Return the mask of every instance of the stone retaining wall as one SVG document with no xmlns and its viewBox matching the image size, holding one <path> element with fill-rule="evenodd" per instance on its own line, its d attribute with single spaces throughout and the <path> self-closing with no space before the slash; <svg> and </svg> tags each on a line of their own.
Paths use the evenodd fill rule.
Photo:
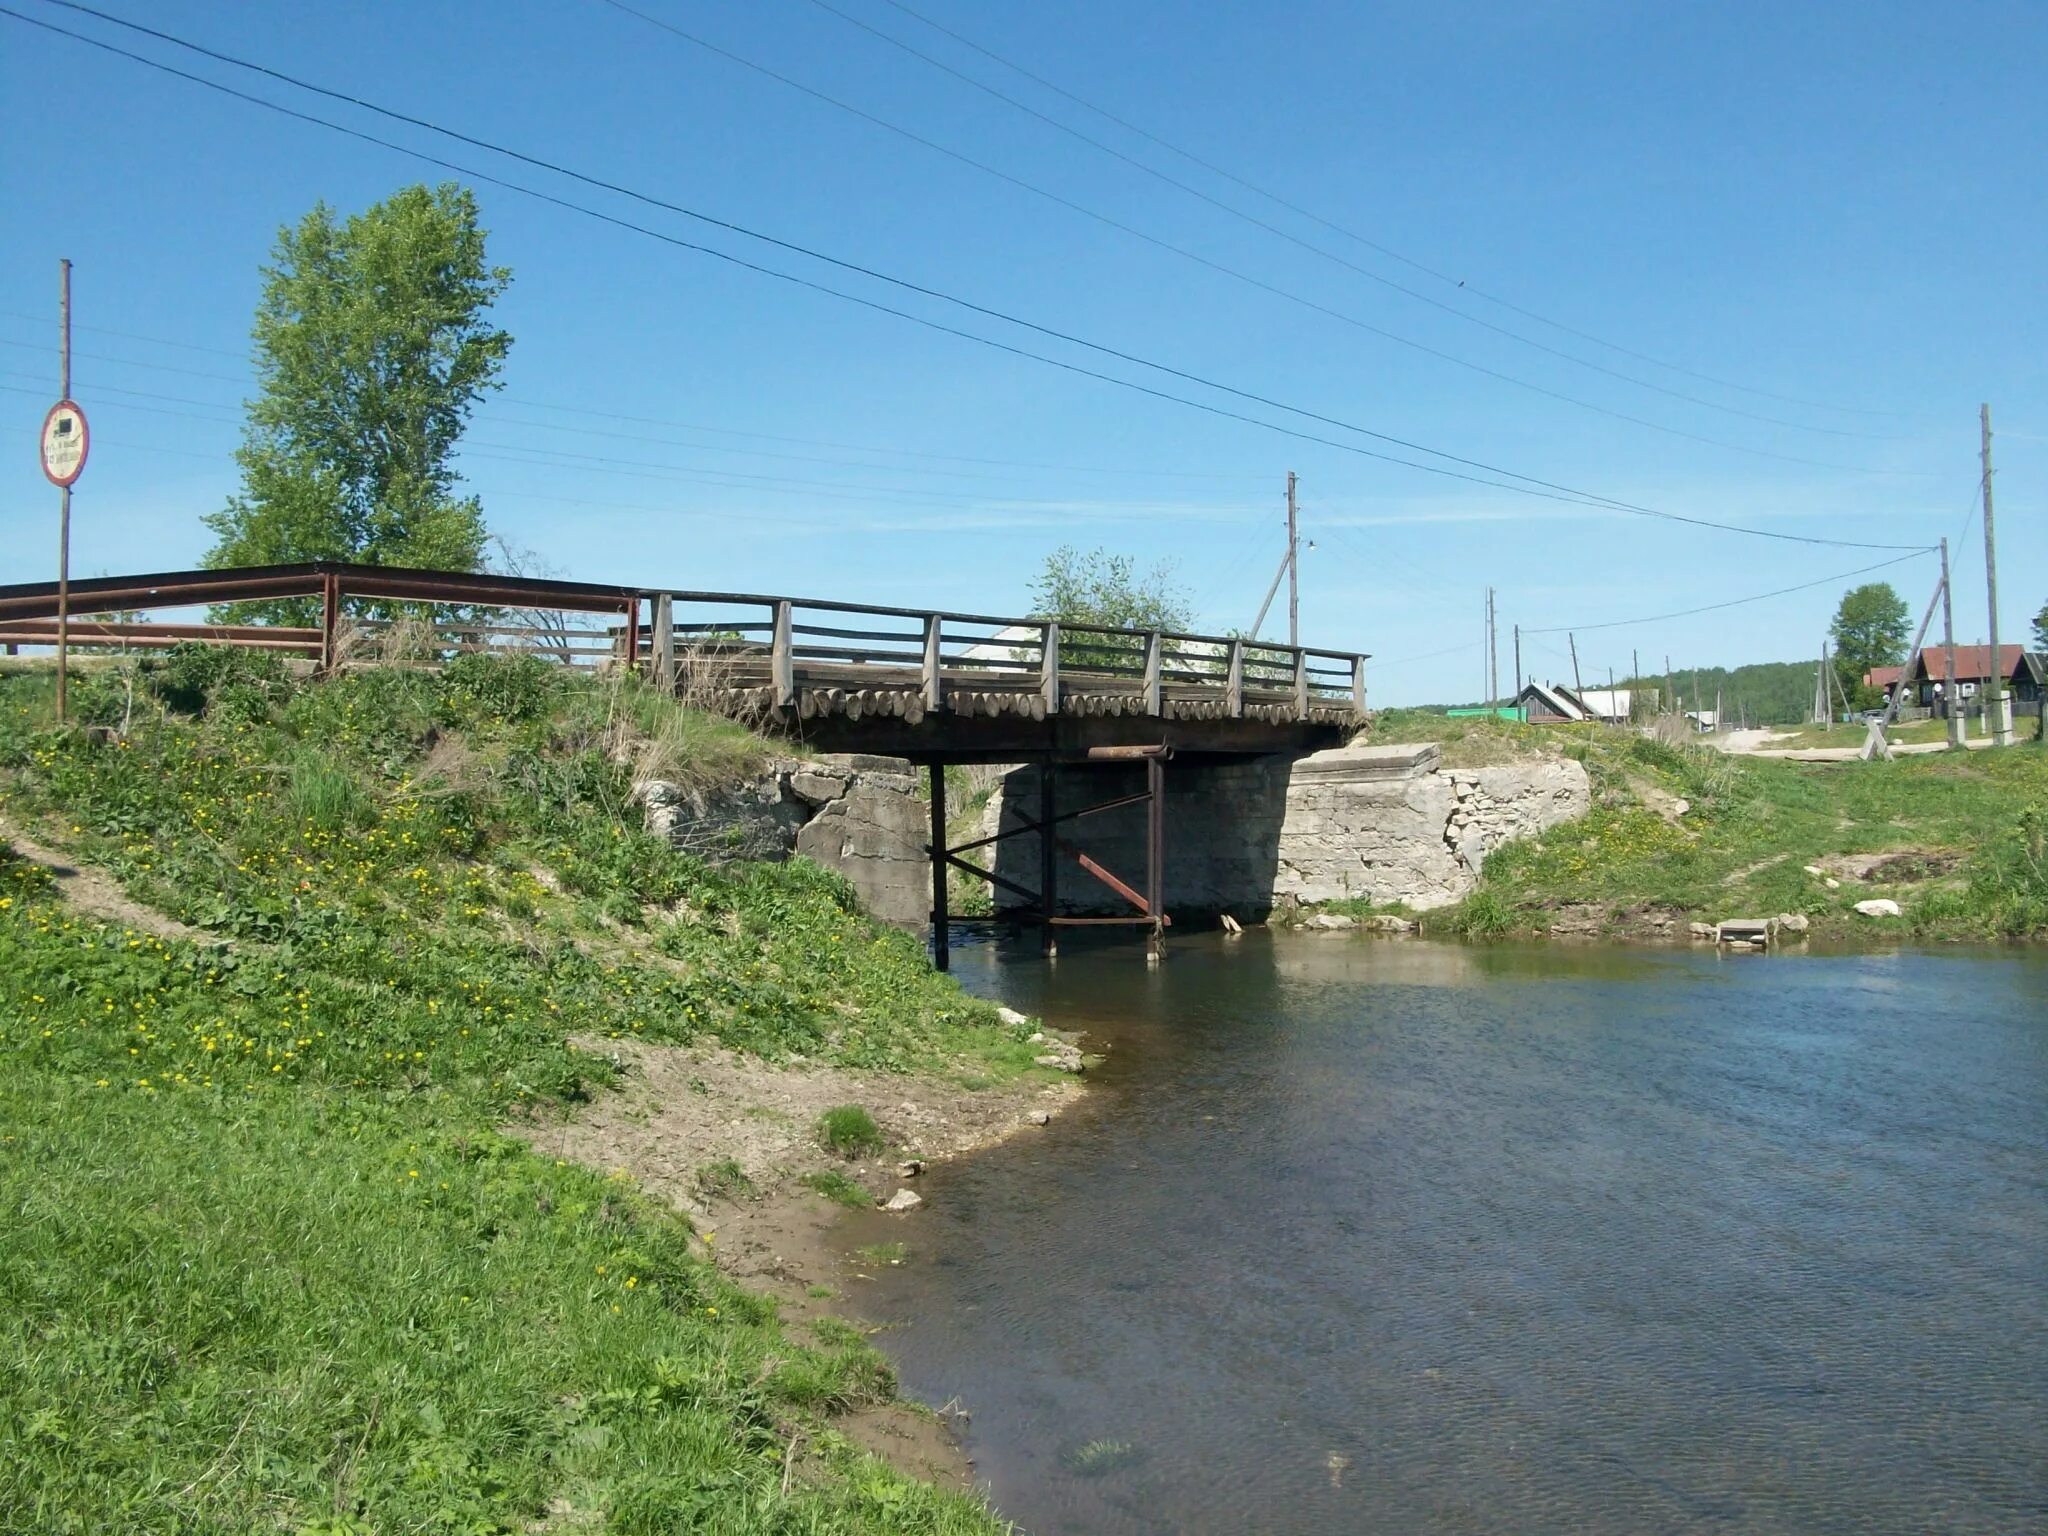
<svg viewBox="0 0 2048 1536">
<path fill-rule="evenodd" d="M 929 921 L 930 877 L 925 848 L 929 824 L 927 803 L 919 797 L 916 769 L 902 759 L 851 754 L 807 760 L 777 760 L 755 779 L 707 793 L 694 793 L 660 780 L 638 786 L 649 827 L 668 836 L 676 845 L 716 861 L 739 859 L 778 861 L 798 853 L 845 875 L 853 884 L 866 911 L 881 921 L 909 926 Z"/>
<path fill-rule="evenodd" d="M 1591 789 L 1582 764 L 1551 759 L 1445 772 L 1434 744 L 1345 747 L 1294 759 L 1270 758 L 1216 763 L 1170 762 L 1166 768 L 1166 895 L 1169 912 L 1218 913 L 1257 918 L 1286 901 L 1313 904 L 1353 898 L 1423 910 L 1455 903 L 1471 891 L 1488 850 L 1586 813 Z M 1131 884 L 1143 889 L 1145 809 L 1138 806 L 1064 824 L 1067 839 Z M 1062 768 L 1058 780 L 1060 812 L 1142 791 L 1141 770 Z M 1039 802 L 1038 769 L 1028 766 L 1009 773 L 988 811 L 986 831 L 1021 826 L 1019 814 L 1035 818 Z M 1069 856 L 1060 862 L 1061 909 L 1076 914 L 1124 913 L 1129 905 L 1088 876 Z M 1038 840 L 1025 834 L 999 844 L 998 873 L 1031 889 L 1038 889 Z"/>
</svg>

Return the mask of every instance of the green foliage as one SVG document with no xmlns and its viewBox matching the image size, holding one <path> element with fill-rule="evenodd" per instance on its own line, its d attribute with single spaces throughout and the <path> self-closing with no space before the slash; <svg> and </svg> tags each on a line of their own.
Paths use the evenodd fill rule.
<svg viewBox="0 0 2048 1536">
<path fill-rule="evenodd" d="M 410 187 L 344 221 L 323 203 L 278 237 L 253 330 L 261 395 L 251 404 L 242 449 L 243 490 L 207 522 L 218 538 L 207 563 L 227 566 L 335 559 L 452 570 L 477 569 L 487 536 L 479 503 L 458 493 L 453 453 L 476 402 L 495 385 L 512 338 L 488 323 L 487 312 L 509 283 L 509 270 L 489 265 L 473 193 L 453 183 Z M 225 611 L 239 618 L 303 624 L 315 622 L 317 607 L 309 598 L 230 605 Z"/>
<path fill-rule="evenodd" d="M 1860 709 L 1882 699 L 1882 691 L 1863 684 L 1864 675 L 1875 668 L 1902 664 L 1912 625 L 1907 605 L 1888 582 L 1863 584 L 1844 595 L 1830 629 L 1834 648 L 1834 663 L 1843 691 Z"/>
<path fill-rule="evenodd" d="M 909 1255 L 908 1245 L 899 1241 L 893 1241 L 860 1246 L 854 1251 L 862 1261 L 872 1265 L 899 1265 L 906 1261 Z"/>
<path fill-rule="evenodd" d="M 816 1193 L 838 1204 L 856 1209 L 871 1208 L 875 1203 L 873 1196 L 861 1185 L 838 1170 L 826 1169 L 804 1175 L 802 1182 Z"/>
<path fill-rule="evenodd" d="M 1042 571 L 1029 588 L 1033 616 L 1071 622 L 1143 630 L 1186 630 L 1190 617 L 1187 597 L 1172 585 L 1172 567 L 1162 562 L 1141 575 L 1130 557 L 1111 554 L 1100 548 L 1084 553 L 1064 545 L 1047 556 Z"/>
<path fill-rule="evenodd" d="M 2033 645 L 2036 651 L 2048 654 L 2048 603 L 2044 603 L 2043 607 L 2035 616 L 2032 622 Z"/>
<path fill-rule="evenodd" d="M 881 1149 L 884 1144 L 882 1133 L 869 1111 L 859 1105 L 843 1105 L 829 1108 L 820 1115 L 815 1130 L 821 1145 L 839 1156 L 850 1159 L 868 1155 Z"/>
<path fill-rule="evenodd" d="M 274 653 L 181 641 L 168 652 L 161 670 L 149 673 L 150 686 L 167 707 L 188 715 L 200 715 L 213 708 L 234 719 L 262 720 L 289 697 L 290 686 L 283 660 Z"/>
</svg>

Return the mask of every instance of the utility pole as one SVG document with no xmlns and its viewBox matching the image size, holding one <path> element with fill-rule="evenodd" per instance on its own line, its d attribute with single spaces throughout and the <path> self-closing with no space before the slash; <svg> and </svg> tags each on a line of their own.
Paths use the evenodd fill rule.
<svg viewBox="0 0 2048 1536">
<path fill-rule="evenodd" d="M 69 539 L 72 491 L 69 482 L 61 487 L 57 615 L 57 664 L 55 690 L 56 716 L 61 723 L 67 718 Z M 71 399 L 71 263 L 69 259 L 60 259 L 60 400 L 67 401 Z"/>
<path fill-rule="evenodd" d="M 1519 628 L 1518 622 L 1513 628 L 1513 651 L 1515 675 L 1514 680 L 1514 694 L 1516 702 L 1517 717 L 1521 718 L 1519 700 L 1524 681 L 1522 673 Z"/>
<path fill-rule="evenodd" d="M 1670 701 L 1669 707 L 1674 713 L 1678 713 L 1678 697 L 1676 693 L 1674 676 L 1669 655 L 1667 652 L 1666 661 L 1667 685 L 1667 694 Z"/>
<path fill-rule="evenodd" d="M 1576 653 L 1575 634 L 1568 634 L 1568 640 L 1573 668 L 1575 693 L 1583 707 L 1584 696 L 1583 687 L 1580 677 L 1580 669 Z"/>
<path fill-rule="evenodd" d="M 1289 647 L 1299 647 L 1298 554 L 1298 523 L 1296 489 L 1297 479 L 1295 472 L 1290 470 L 1287 477 L 1287 513 L 1289 608 Z"/>
<path fill-rule="evenodd" d="M 1940 543 L 1942 609 L 1944 626 L 1944 706 L 1947 716 L 1946 732 L 1951 750 L 1965 747 L 1964 721 L 1956 695 L 1954 641 L 1948 550 L 1948 541 L 1945 536 Z M 1894 686 L 1895 691 L 1905 686 L 1904 674 Z M 1907 666 L 1910 670 L 1918 658 L 1908 657 Z"/>
<path fill-rule="evenodd" d="M 1497 614 L 1495 589 L 1489 585 L 1487 592 L 1487 641 L 1489 708 L 1497 708 L 1499 702 L 1497 640 Z"/>
<path fill-rule="evenodd" d="M 2013 740 L 2002 673 L 1999 638 L 1993 496 L 1992 433 L 1989 407 L 1987 402 L 1980 409 L 1983 516 L 1983 532 L 1986 558 L 1990 656 L 1986 715 L 1993 746 L 2010 746 Z"/>
</svg>

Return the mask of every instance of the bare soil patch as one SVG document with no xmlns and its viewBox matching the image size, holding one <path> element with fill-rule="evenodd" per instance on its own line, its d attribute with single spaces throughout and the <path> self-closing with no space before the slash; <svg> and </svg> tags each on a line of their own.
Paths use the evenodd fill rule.
<svg viewBox="0 0 2048 1536">
<path fill-rule="evenodd" d="M 630 1040 L 583 1039 L 578 1048 L 615 1058 L 627 1071 L 622 1086 L 562 1120 L 529 1120 L 510 1127 L 540 1153 L 627 1175 L 688 1213 L 722 1271 L 778 1298 L 784 1318 L 797 1327 L 824 1315 L 848 1315 L 847 1286 L 864 1278 L 860 1256 L 847 1257 L 828 1234 L 843 1209 L 803 1185 L 805 1174 L 836 1172 L 878 1199 L 919 1182 L 904 1168 L 957 1155 L 1018 1134 L 1045 1134 L 1033 1115 L 1053 1116 L 1081 1091 L 1077 1080 L 1033 1078 L 976 1090 L 947 1079 L 857 1071 L 812 1063 L 778 1066 L 710 1044 L 677 1048 Z M 914 1403 L 896 1403 L 851 1414 L 834 1425 L 851 1440 L 917 1476 L 962 1489 L 973 1484 L 972 1466 L 945 1417 Z M 820 1144 L 815 1126 L 825 1109 L 852 1104 L 870 1111 L 887 1145 L 864 1160 L 837 1158 Z M 914 1231 L 915 1213 L 904 1216 L 906 1235 Z"/>
<path fill-rule="evenodd" d="M 51 874 L 60 895 L 71 908 L 87 917 L 160 938 L 219 943 L 216 938 L 140 903 L 128 895 L 111 875 L 93 866 L 73 862 L 69 856 L 30 837 L 4 818 L 0 817 L 0 837 L 23 859 L 41 866 Z"/>
</svg>

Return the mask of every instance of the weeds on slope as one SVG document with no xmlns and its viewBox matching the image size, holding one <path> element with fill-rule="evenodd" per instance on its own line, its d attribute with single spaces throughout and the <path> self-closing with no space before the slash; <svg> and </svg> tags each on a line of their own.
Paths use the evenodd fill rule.
<svg viewBox="0 0 2048 1536">
<path fill-rule="evenodd" d="M 0 1526 L 59 1531 L 511 1532 L 548 1524 L 621 1530 L 979 1532 L 993 1528 L 978 1504 L 915 1485 L 852 1449 L 822 1416 L 889 1393 L 887 1366 L 866 1344 L 840 1334 L 798 1340 L 691 1251 L 688 1227 L 619 1181 L 536 1157 L 494 1127 L 595 1091 L 613 1072 L 608 1057 L 570 1044 L 584 1034 L 696 1040 L 885 1069 L 971 1066 L 990 1077 L 1028 1069 L 1030 1046 L 925 964 L 914 943 L 863 920 L 843 882 L 808 864 L 714 870 L 638 830 L 632 779 L 667 702 L 594 687 L 541 665 L 478 659 L 440 673 L 373 671 L 296 689 L 261 658 L 193 649 L 122 684 L 115 740 L 52 728 L 38 680 L 0 682 L 0 805 L 220 942 L 180 943 L 81 920 L 58 902 L 44 871 L 0 852 L 0 1197 Z M 727 740 L 722 724 L 670 732 L 670 739 Z"/>
<path fill-rule="evenodd" d="M 1871 935 L 1875 931 L 1852 911 L 1855 902 L 1878 894 L 1898 898 L 1906 916 L 1892 932 L 1937 939 L 2021 938 L 2048 935 L 2048 862 L 2040 853 L 2048 815 L 2048 749 L 2028 745 L 1989 753 L 1917 756 L 1886 763 L 1811 764 L 1736 758 L 1703 746 L 1620 731 L 1563 728 L 1549 734 L 1551 749 L 1585 764 L 1595 800 L 1587 817 L 1491 852 L 1478 889 L 1460 906 L 1425 917 L 1425 928 L 1482 939 L 1544 929 L 1558 908 L 1605 909 L 1622 926 L 1643 910 L 1709 921 L 1731 915 L 1804 914 L 1824 933 Z M 1480 761 L 1541 748 L 1546 728 L 1456 720 L 1464 748 Z M 1834 889 L 1807 869 L 1825 864 L 1842 871 Z M 1849 872 L 1870 863 L 1880 866 L 1868 881 Z M 1886 856 L 1914 855 L 1887 866 Z"/>
</svg>

